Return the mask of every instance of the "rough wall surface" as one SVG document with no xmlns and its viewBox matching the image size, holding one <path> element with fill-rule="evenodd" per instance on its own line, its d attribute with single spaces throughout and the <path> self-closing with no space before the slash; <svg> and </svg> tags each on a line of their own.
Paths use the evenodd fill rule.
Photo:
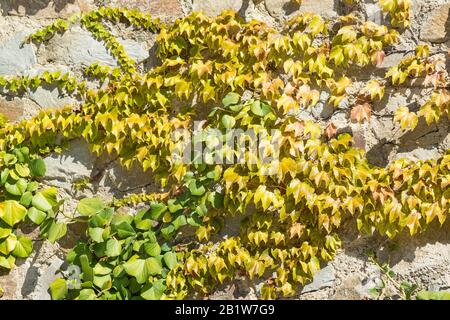
<svg viewBox="0 0 450 320">
<path fill-rule="evenodd" d="M 102 44 L 85 31 L 76 27 L 39 48 L 30 44 L 22 45 L 22 40 L 28 35 L 59 17 L 67 17 L 74 13 L 84 12 L 103 5 L 122 6 L 140 9 L 169 22 L 195 11 L 203 11 L 209 15 L 216 15 L 224 9 L 234 9 L 247 19 L 259 19 L 277 28 L 285 20 L 300 12 L 311 12 L 330 17 L 349 13 L 350 7 L 337 0 L 304 0 L 300 6 L 287 0 L 85 0 L 0 0 L 0 75 L 36 74 L 46 70 L 67 70 L 78 71 L 81 67 L 96 61 L 109 65 L 116 64 Z M 370 297 L 370 289 L 379 286 L 381 275 L 379 270 L 368 258 L 368 252 L 373 251 L 381 261 L 390 262 L 393 270 L 403 279 L 429 290 L 450 290 L 450 226 L 448 222 L 442 228 L 432 228 L 417 238 L 399 238 L 393 243 L 381 238 L 366 237 L 349 232 L 344 239 L 343 248 L 334 260 L 319 272 L 312 283 L 304 287 L 297 299 L 358 299 Z M 398 158 L 423 159 L 437 158 L 450 147 L 449 121 L 442 121 L 439 125 L 419 123 L 417 130 L 403 134 L 391 118 L 398 106 L 407 106 L 414 111 L 425 100 L 430 90 L 418 83 L 400 88 L 386 88 L 385 98 L 376 104 L 370 122 L 360 125 L 351 123 L 346 112 L 332 112 L 324 101 L 301 116 L 325 123 L 331 119 L 338 129 L 350 131 L 360 140 L 371 163 L 382 166 Z M 150 177 L 138 167 L 126 172 L 115 159 L 97 158 L 90 154 L 84 142 L 75 140 L 63 155 L 52 155 L 45 159 L 48 169 L 46 184 L 59 187 L 62 196 L 77 199 L 94 194 L 109 198 L 135 192 L 155 190 Z M 36 236 L 35 250 L 30 258 L 22 261 L 8 274 L 0 274 L 0 285 L 5 291 L 5 299 L 50 299 L 47 288 L 64 262 L 64 253 L 84 231 L 73 224 L 65 240 L 55 245 L 37 240 L 36 230 L 28 230 L 24 225 L 21 231 Z M 450 48 L 450 0 L 412 0 L 412 30 L 404 32 L 399 43 L 388 52 L 383 64 L 373 71 L 377 74 L 384 74 L 388 68 L 396 64 L 420 42 L 428 43 L 433 50 L 444 52 Z M 4 95 L 0 95 L 0 111 L 13 121 L 31 117 L 44 108 L 58 107 L 77 102 L 63 96 L 54 88 L 42 88 L 21 98 Z M 158 62 L 153 55 L 154 37 L 119 28 L 116 35 L 133 58 L 149 67 Z M 217 290 L 210 298 L 257 298 L 259 285 L 242 279 Z M 387 23 L 374 0 L 358 1 L 357 13 L 363 18 L 379 23 Z M 73 190 L 73 183 L 87 177 L 95 177 L 92 188 L 81 192 Z M 450 71 L 450 57 L 442 53 L 442 60 Z M 370 72 L 360 72 L 355 77 L 364 80 Z"/>
</svg>

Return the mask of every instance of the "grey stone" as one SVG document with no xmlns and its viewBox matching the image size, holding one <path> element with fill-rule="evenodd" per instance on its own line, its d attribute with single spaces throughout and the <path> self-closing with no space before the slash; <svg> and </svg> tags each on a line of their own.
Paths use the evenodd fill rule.
<svg viewBox="0 0 450 320">
<path fill-rule="evenodd" d="M 292 1 L 288 0 L 264 0 L 265 4 L 265 6 L 267 10 L 271 16 L 279 19 L 283 19 L 290 15 L 291 14 L 298 11 L 300 8 L 300 6 Z"/>
<path fill-rule="evenodd" d="M 119 38 L 118 40 L 124 47 L 127 52 L 131 58 L 135 60 L 138 64 L 139 63 L 145 60 L 149 57 L 149 50 L 146 45 L 145 42 L 138 42 L 134 40 L 130 39 L 123 39 Z"/>
<path fill-rule="evenodd" d="M 383 61 L 377 68 L 384 69 L 386 69 L 399 64 L 399 62 L 406 56 L 402 53 L 391 53 L 393 54 L 386 55 Z"/>
<path fill-rule="evenodd" d="M 215 16 L 220 14 L 224 10 L 230 9 L 233 10 L 238 11 L 242 8 L 243 4 L 243 0 L 223 0 L 219 1 L 215 0 L 193 0 L 193 4 L 192 9 L 194 11 L 200 11 L 204 12 L 207 16 Z"/>
<path fill-rule="evenodd" d="M 439 43 L 439 42 L 443 42 L 450 38 L 450 3 L 446 3 L 438 6 L 431 11 L 427 17 L 420 31 L 420 36 L 421 40 Z"/>
<path fill-rule="evenodd" d="M 79 27 L 75 27 L 62 35 L 58 35 L 53 38 L 46 49 L 47 59 L 62 64 L 89 65 L 96 62 L 111 66 L 117 66 L 117 63 L 113 56 L 107 50 L 103 43 L 93 38 L 89 32 Z M 139 63 L 148 58 L 149 54 L 145 42 L 139 42 L 129 39 L 117 39 L 123 45 L 129 56 Z"/>
<path fill-rule="evenodd" d="M 330 95 L 327 91 L 321 91 L 319 101 L 312 109 L 312 113 L 314 117 L 323 119 L 327 119 L 329 118 L 333 115 L 334 111 L 334 107 L 331 105 L 327 103 Z"/>
<path fill-rule="evenodd" d="M 68 97 L 62 97 L 59 90 L 56 86 L 49 86 L 47 89 L 43 87 L 39 87 L 34 91 L 29 91 L 30 98 L 40 106 L 43 108 L 60 108 L 69 105 L 73 104 L 77 101 Z"/>
<path fill-rule="evenodd" d="M 107 186 L 111 188 L 113 192 L 137 192 L 137 193 L 153 189 L 154 192 L 161 191 L 161 189 L 156 186 L 154 178 L 151 173 L 150 170 L 145 172 L 143 170 L 140 166 L 135 164 L 129 171 L 121 165 L 117 160 L 109 166 L 105 169 L 105 173 L 102 180 L 100 182 L 100 186 Z"/>
<path fill-rule="evenodd" d="M 300 12 L 311 12 L 315 14 L 324 15 L 335 15 L 336 13 L 334 9 L 335 9 L 335 5 L 334 0 L 319 0 L 321 1 L 313 0 L 302 0 L 300 8 Z"/>
<path fill-rule="evenodd" d="M 53 256 L 50 261 L 48 267 L 41 266 L 39 269 L 40 274 L 37 280 L 36 286 L 30 296 L 34 300 L 51 300 L 51 297 L 49 291 L 50 284 L 58 277 L 59 270 L 60 270 L 64 263 L 64 261 L 56 256 Z"/>
<path fill-rule="evenodd" d="M 313 280 L 312 282 L 304 286 L 301 292 L 302 293 L 306 293 L 316 291 L 327 287 L 331 287 L 333 285 L 336 278 L 336 273 L 334 268 L 332 265 L 328 265 L 320 270 L 314 275 Z"/>
<path fill-rule="evenodd" d="M 296 111 L 290 110 L 288 113 L 288 115 L 292 115 L 296 118 L 300 120 L 316 120 L 312 114 L 312 113 L 311 109 L 301 109 Z"/>
<path fill-rule="evenodd" d="M 407 159 L 416 161 L 421 160 L 438 159 L 441 155 L 438 150 L 437 148 L 433 148 L 429 149 L 421 148 L 420 147 L 410 152 L 397 153 L 394 158 L 394 160 L 405 158 Z"/>
<path fill-rule="evenodd" d="M 182 1 L 176 0 L 117 0 L 110 0 L 109 5 L 113 6 L 122 7 L 126 7 L 130 9 L 137 9 L 145 12 L 149 12 L 153 17 L 158 17 L 164 20 L 173 20 L 183 15 Z"/>
<path fill-rule="evenodd" d="M 355 289 L 360 295 L 360 296 L 364 298 L 368 298 L 372 297 L 371 291 L 374 289 L 380 289 L 383 287 L 383 283 L 381 279 L 381 272 L 376 266 L 370 265 L 366 269 L 365 274 L 366 275 L 362 278 L 361 283 L 356 286 Z"/>
<path fill-rule="evenodd" d="M 95 7 L 93 4 L 94 0 L 48 0 L 44 1 L 40 0 L 0 0 L 0 12 L 3 12 L 3 16 L 7 14 L 17 16 L 32 16 L 38 19 L 55 18 L 67 18 L 74 14 L 91 10 Z"/>
<path fill-rule="evenodd" d="M 66 191 L 70 191 L 72 186 L 72 182 L 90 176 L 93 169 L 96 158 L 94 154 L 90 152 L 85 141 L 81 139 L 76 139 L 71 142 L 68 150 L 66 150 L 61 154 L 52 154 L 44 159 L 47 169 L 44 182 L 49 185 L 65 189 Z"/>
<path fill-rule="evenodd" d="M 371 21 L 378 24 L 382 24 L 383 20 L 383 13 L 382 13 L 379 5 L 377 4 L 371 3 L 367 3 L 366 2 L 365 7 L 367 18 L 368 21 Z"/>
<path fill-rule="evenodd" d="M 59 108 L 63 107 L 67 105 L 76 103 L 76 100 L 70 97 L 66 96 L 58 89 L 56 85 L 42 85 L 33 91 L 28 88 L 28 94 L 31 100 L 32 100 L 44 109 L 49 108 Z M 28 76 L 33 77 L 43 74 L 45 71 L 52 72 L 61 71 L 62 73 L 66 73 L 70 71 L 69 67 L 63 66 L 56 67 L 47 68 L 39 67 L 35 68 L 23 73 Z"/>
<path fill-rule="evenodd" d="M 26 106 L 20 99 L 17 99 L 7 100 L 3 98 L 0 98 L 0 113 L 4 115 L 10 121 L 16 121 L 21 120 L 24 114 Z"/>
<path fill-rule="evenodd" d="M 27 35 L 21 32 L 14 34 L 13 37 L 2 43 L 0 43 L 0 75 L 14 75 L 29 69 L 37 62 L 36 56 L 33 48 L 31 44 L 26 44 L 22 45 L 23 40 L 25 39 Z"/>
</svg>

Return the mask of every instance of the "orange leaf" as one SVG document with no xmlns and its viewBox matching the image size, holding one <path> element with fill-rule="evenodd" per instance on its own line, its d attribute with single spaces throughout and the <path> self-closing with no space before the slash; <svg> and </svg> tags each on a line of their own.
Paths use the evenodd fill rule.
<svg viewBox="0 0 450 320">
<path fill-rule="evenodd" d="M 385 54 L 383 50 L 377 50 L 371 57 L 371 61 L 373 65 L 379 66 L 383 63 L 385 56 Z"/>
<path fill-rule="evenodd" d="M 330 122 L 327 126 L 325 130 L 325 136 L 329 139 L 330 139 L 336 135 L 337 129 L 334 123 Z"/>
<path fill-rule="evenodd" d="M 361 123 L 365 121 L 370 121 L 371 112 L 372 110 L 370 104 L 366 102 L 366 103 L 357 104 L 352 108 L 351 113 L 351 120 L 356 122 Z"/>
</svg>

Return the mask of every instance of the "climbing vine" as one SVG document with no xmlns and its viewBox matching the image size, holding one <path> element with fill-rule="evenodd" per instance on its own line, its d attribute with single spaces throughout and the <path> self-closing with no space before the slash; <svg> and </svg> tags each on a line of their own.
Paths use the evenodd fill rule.
<svg viewBox="0 0 450 320">
<path fill-rule="evenodd" d="M 11 268 L 15 258 L 28 256 L 32 249 L 30 239 L 15 236 L 13 229 L 21 220 L 28 219 L 41 226 L 41 235 L 53 242 L 65 235 L 67 222 L 76 219 L 87 223 L 86 240 L 79 242 L 66 257 L 74 272 L 57 279 L 50 287 L 53 299 L 180 299 L 194 294 L 207 295 L 218 285 L 242 275 L 265 280 L 260 297 L 267 299 L 294 295 L 299 285 L 306 284 L 323 263 L 331 260 L 342 245 L 338 234 L 344 221 L 352 221 L 358 230 L 370 234 L 377 232 L 392 238 L 406 229 L 412 235 L 424 230 L 434 221 L 443 224 L 449 214 L 450 156 L 448 149 L 439 159 L 423 161 L 398 160 L 383 168 L 373 166 L 365 159 L 363 150 L 355 148 L 351 134 L 338 131 L 332 121 L 325 126 L 297 118 L 300 110 L 314 107 L 321 98 L 321 91 L 328 91 L 327 103 L 348 113 L 350 120 L 359 123 L 370 121 L 373 104 L 383 98 L 386 85 L 396 86 L 420 77 L 425 78 L 425 86 L 432 85 L 434 92 L 417 114 L 402 106 L 393 116 L 403 130 L 413 130 L 422 116 L 429 125 L 450 116 L 450 95 L 447 89 L 446 75 L 428 46 L 418 45 L 414 54 L 388 70 L 384 77 L 367 81 L 356 94 L 349 89 L 355 80 L 348 76 L 350 69 L 381 65 L 387 48 L 399 42 L 399 30 L 409 27 L 409 0 L 379 0 L 382 10 L 390 16 L 392 28 L 346 15 L 332 21 L 306 12 L 288 21 L 280 32 L 256 20 L 247 22 L 230 10 L 214 18 L 195 12 L 169 26 L 139 11 L 114 8 L 107 8 L 57 21 L 25 39 L 38 45 L 78 23 L 104 44 L 119 63 L 116 68 L 95 64 L 85 67 L 81 75 L 46 72 L 36 77 L 0 77 L 1 93 L 21 94 L 45 84 L 55 84 L 63 93 L 76 97 L 80 104 L 56 110 L 45 110 L 35 117 L 16 123 L 4 123 L 0 129 L 1 181 L 3 201 L 0 205 L 0 266 Z M 127 169 L 136 164 L 149 171 L 167 191 L 153 194 L 133 194 L 108 204 L 96 198 L 80 200 L 75 215 L 67 216 L 53 188 L 39 189 L 39 185 L 25 179 L 44 176 L 43 164 L 36 156 L 60 149 L 69 139 L 84 138 L 93 153 L 115 155 Z M 133 61 L 108 27 L 111 22 L 157 33 L 157 55 L 161 63 L 150 71 Z M 200 161 L 183 162 L 172 156 L 185 147 L 179 130 L 191 132 L 194 140 L 214 150 L 202 154 Z M 266 141 L 278 141 L 277 157 L 268 163 L 253 157 L 250 132 L 265 133 Z M 220 236 L 230 216 L 241 215 L 239 232 L 224 238 Z M 237 146 L 222 146 L 234 129 L 241 129 Z M 268 143 L 261 148 L 265 157 L 275 156 L 274 144 Z M 123 210 L 139 204 L 146 207 L 133 216 Z M 203 120 L 201 132 L 194 128 L 194 120 Z M 218 164 L 213 161 L 218 156 L 233 161 Z"/>
</svg>

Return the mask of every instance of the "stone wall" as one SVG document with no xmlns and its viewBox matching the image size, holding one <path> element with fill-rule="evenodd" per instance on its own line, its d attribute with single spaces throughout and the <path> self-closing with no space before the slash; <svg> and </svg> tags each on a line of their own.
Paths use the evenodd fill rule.
<svg viewBox="0 0 450 320">
<path fill-rule="evenodd" d="M 285 20 L 301 12 L 311 12 L 330 17 L 346 14 L 351 11 L 363 18 L 379 23 L 388 23 L 374 0 L 361 0 L 351 7 L 338 0 L 303 0 L 301 7 L 288 0 L 49 0 L 0 0 L 0 75 L 32 75 L 47 70 L 79 71 L 81 67 L 96 61 L 111 66 L 117 64 L 101 43 L 84 30 L 76 26 L 38 48 L 30 44 L 21 44 L 25 37 L 59 17 L 67 17 L 74 13 L 88 11 L 102 5 L 125 6 L 150 12 L 168 23 L 193 11 L 203 11 L 209 15 L 216 15 L 224 9 L 234 9 L 247 19 L 259 19 L 277 28 Z M 381 238 L 360 236 L 349 231 L 344 238 L 343 248 L 334 261 L 320 271 L 312 283 L 304 287 L 298 299 L 359 299 L 369 297 L 369 290 L 380 283 L 380 271 L 368 259 L 368 252 L 373 250 L 382 261 L 389 261 L 394 269 L 403 279 L 420 285 L 422 289 L 439 290 L 450 290 L 450 226 L 448 223 L 441 228 L 432 227 L 424 234 L 416 238 L 401 237 L 393 243 Z M 373 164 L 384 166 L 393 160 L 403 157 L 420 160 L 439 157 L 450 145 L 449 122 L 445 120 L 429 126 L 421 122 L 416 130 L 403 134 L 391 118 L 397 107 L 406 105 L 415 111 L 430 91 L 419 83 L 399 88 L 387 87 L 385 98 L 375 105 L 370 122 L 358 126 L 349 121 L 347 112 L 334 112 L 326 103 L 326 91 L 321 96 L 321 102 L 314 108 L 302 113 L 302 117 L 325 123 L 331 120 L 341 130 L 351 131 L 365 150 L 368 158 Z M 82 140 L 75 140 L 62 155 L 52 155 L 45 159 L 48 169 L 45 183 L 59 188 L 62 196 L 70 197 L 69 205 L 74 205 L 76 199 L 95 194 L 108 198 L 134 192 L 157 190 L 149 176 L 136 167 L 126 172 L 115 159 L 95 158 Z M 19 262 L 17 267 L 8 274 L 0 274 L 0 285 L 5 291 L 4 298 L 21 299 L 49 299 L 48 286 L 63 263 L 64 253 L 81 233 L 80 226 L 72 225 L 65 240 L 54 245 L 36 239 L 34 252 L 30 258 Z M 444 52 L 450 48 L 450 0 L 413 0 L 412 28 L 401 35 L 401 42 L 389 50 L 383 64 L 369 72 L 361 71 L 353 76 L 365 80 L 370 73 L 383 75 L 388 68 L 396 64 L 419 42 L 429 43 L 432 51 Z M 31 117 L 42 109 L 59 107 L 79 102 L 60 93 L 57 88 L 45 87 L 21 97 L 0 95 L 0 111 L 13 121 Z M 116 35 L 134 59 L 148 67 L 158 64 L 154 54 L 154 36 L 124 29 L 116 29 Z M 259 285 L 242 279 L 217 290 L 211 298 L 257 298 Z M 81 192 L 73 190 L 73 183 L 87 177 L 93 178 L 92 187 Z M 442 53 L 443 66 L 450 70 L 450 58 Z M 32 235 L 37 233 L 24 226 L 22 231 Z"/>
</svg>

